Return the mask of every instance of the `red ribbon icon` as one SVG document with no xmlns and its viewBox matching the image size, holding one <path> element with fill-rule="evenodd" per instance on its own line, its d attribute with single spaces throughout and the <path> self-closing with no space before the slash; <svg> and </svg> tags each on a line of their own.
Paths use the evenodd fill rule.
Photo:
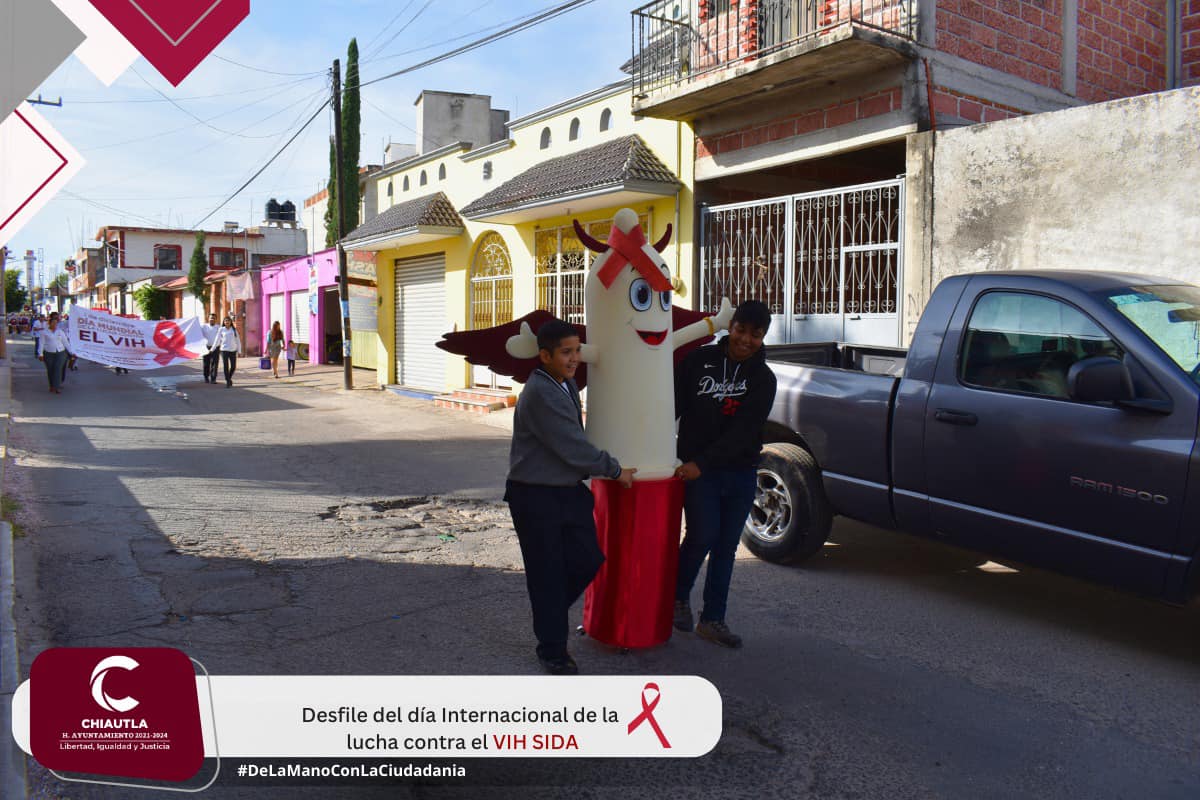
<svg viewBox="0 0 1200 800">
<path fill-rule="evenodd" d="M 631 263 L 649 283 L 655 291 L 670 291 L 672 287 L 670 281 L 658 266 L 643 249 L 647 242 L 643 231 L 638 224 L 627 235 L 614 225 L 608 238 L 609 254 L 598 275 L 605 288 L 609 288 L 624 267 Z"/>
<path fill-rule="evenodd" d="M 186 336 L 177 324 L 172 321 L 162 321 L 156 326 L 153 338 L 154 344 L 166 352 L 155 355 L 154 360 L 159 364 L 165 366 L 176 358 L 189 359 L 196 358 L 199 354 L 186 350 Z"/>
<path fill-rule="evenodd" d="M 642 712 L 629 723 L 627 733 L 630 734 L 644 722 L 648 722 L 656 734 L 663 747 L 670 750 L 671 746 L 653 715 L 654 710 L 661 699 L 661 691 L 656 683 L 650 682 L 644 686 L 641 695 Z M 654 693 L 653 700 L 647 702 L 647 694 L 652 689 Z"/>
</svg>

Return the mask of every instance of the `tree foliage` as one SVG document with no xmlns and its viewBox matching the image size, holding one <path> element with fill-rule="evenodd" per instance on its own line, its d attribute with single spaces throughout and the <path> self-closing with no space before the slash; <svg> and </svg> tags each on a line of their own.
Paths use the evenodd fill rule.
<svg viewBox="0 0 1200 800">
<path fill-rule="evenodd" d="M 28 296 L 27 290 L 19 284 L 21 269 L 7 269 L 4 275 L 4 286 L 6 310 L 10 312 L 20 312 L 26 303 Z"/>
<path fill-rule="evenodd" d="M 338 220 L 339 208 L 344 209 L 347 217 L 345 229 L 347 234 L 359 224 L 358 213 L 360 194 L 358 180 L 360 149 L 361 107 L 360 98 L 359 55 L 356 39 L 352 38 L 348 47 L 346 71 L 342 94 L 342 169 L 345 186 L 345 199 L 339 203 L 336 182 L 336 149 L 332 137 L 330 143 L 330 173 L 327 187 L 328 197 L 325 219 L 327 248 L 334 246 L 338 239 Z"/>
<path fill-rule="evenodd" d="M 171 299 L 168 293 L 151 284 L 147 284 L 139 288 L 132 293 L 135 304 L 142 315 L 143 319 L 152 320 L 171 316 Z"/>
<path fill-rule="evenodd" d="M 195 239 L 195 244 L 191 255 L 188 279 L 188 290 L 196 298 L 207 304 L 209 295 L 208 288 L 204 282 L 204 278 L 208 270 L 208 264 L 205 249 L 205 235 L 203 231 L 197 231 Z"/>
</svg>

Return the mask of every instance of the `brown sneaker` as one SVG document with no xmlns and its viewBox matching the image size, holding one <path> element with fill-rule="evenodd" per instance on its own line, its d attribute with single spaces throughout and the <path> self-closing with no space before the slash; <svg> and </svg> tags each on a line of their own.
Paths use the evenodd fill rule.
<svg viewBox="0 0 1200 800">
<path fill-rule="evenodd" d="M 674 610 L 673 625 L 675 629 L 684 632 L 691 632 L 694 628 L 694 619 L 692 610 L 688 603 L 676 600 L 674 606 Z"/>
<path fill-rule="evenodd" d="M 742 644 L 742 638 L 731 631 L 724 621 L 701 621 L 696 627 L 696 634 L 700 637 L 719 645 L 733 649 L 741 648 Z"/>
</svg>

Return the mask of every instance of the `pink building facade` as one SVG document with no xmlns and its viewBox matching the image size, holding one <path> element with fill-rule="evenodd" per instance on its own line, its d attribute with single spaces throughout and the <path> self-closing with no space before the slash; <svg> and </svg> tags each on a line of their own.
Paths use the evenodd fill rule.
<svg viewBox="0 0 1200 800">
<path fill-rule="evenodd" d="M 286 339 L 295 341 L 299 347 L 298 361 L 312 364 L 340 363 L 342 350 L 341 319 L 337 288 L 338 266 L 336 248 L 264 266 L 260 274 L 263 328 L 262 341 L 263 353 L 267 353 L 266 340 L 274 322 L 280 322 Z"/>
</svg>

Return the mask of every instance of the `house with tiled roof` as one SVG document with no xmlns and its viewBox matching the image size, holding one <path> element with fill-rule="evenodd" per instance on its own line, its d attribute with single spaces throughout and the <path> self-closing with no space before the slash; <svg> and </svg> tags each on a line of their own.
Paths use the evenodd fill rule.
<svg viewBox="0 0 1200 800">
<path fill-rule="evenodd" d="M 663 257 L 676 275 L 691 277 L 693 132 L 687 123 L 634 118 L 629 81 L 621 81 L 511 121 L 484 96 L 425 91 L 417 100 L 417 146 L 374 173 L 377 214 L 347 235 L 343 243 L 348 251 L 375 253 L 378 292 L 377 382 L 433 396 L 468 389 L 481 405 L 501 401 L 514 388 L 507 379 L 434 347 L 446 331 L 489 328 L 541 307 L 571 321 L 582 321 L 584 277 L 593 255 L 578 239 L 571 223 L 576 219 L 592 237 L 607 239 L 613 215 L 624 206 L 636 210 L 649 237 L 659 239 L 669 223 L 676 232 Z"/>
</svg>

